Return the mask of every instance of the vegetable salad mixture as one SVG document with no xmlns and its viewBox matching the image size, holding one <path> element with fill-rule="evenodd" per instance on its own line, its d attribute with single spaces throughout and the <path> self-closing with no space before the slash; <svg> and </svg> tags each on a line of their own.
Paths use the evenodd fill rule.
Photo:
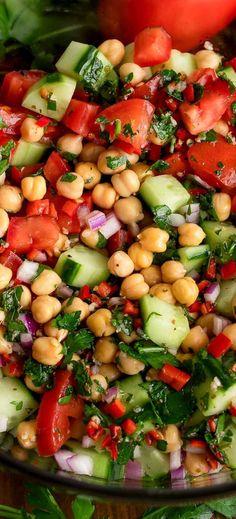
<svg viewBox="0 0 236 519">
<path fill-rule="evenodd" d="M 173 50 L 170 36 L 160 26 L 141 31 L 127 48 L 119 40 L 106 40 L 98 47 L 72 41 L 56 64 L 56 71 L 48 74 L 40 70 L 11 72 L 5 75 L 0 92 L 0 300 L 0 425 L 1 447 L 18 459 L 77 474 L 107 479 L 146 479 L 171 478 L 172 486 L 180 478 L 216 472 L 225 467 L 236 468 L 236 229 L 234 224 L 236 213 L 236 58 L 228 62 L 214 50 L 209 42 L 196 55 Z"/>
</svg>

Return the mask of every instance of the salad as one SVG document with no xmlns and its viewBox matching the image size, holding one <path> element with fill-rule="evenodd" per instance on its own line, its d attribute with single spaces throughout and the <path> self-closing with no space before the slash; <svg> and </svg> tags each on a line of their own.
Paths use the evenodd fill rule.
<svg viewBox="0 0 236 519">
<path fill-rule="evenodd" d="M 195 54 L 174 50 L 170 37 L 162 27 L 142 30 L 126 48 L 119 40 L 106 40 L 99 47 L 72 41 L 49 74 L 41 70 L 15 71 L 5 74 L 0 91 L 0 354 L 0 432 L 1 448 L 10 451 L 15 458 L 75 474 L 107 479 L 157 479 L 169 476 L 173 485 L 179 479 L 220 471 L 225 467 L 236 468 L 236 226 L 236 58 L 228 62 L 214 50 L 209 41 Z"/>
</svg>

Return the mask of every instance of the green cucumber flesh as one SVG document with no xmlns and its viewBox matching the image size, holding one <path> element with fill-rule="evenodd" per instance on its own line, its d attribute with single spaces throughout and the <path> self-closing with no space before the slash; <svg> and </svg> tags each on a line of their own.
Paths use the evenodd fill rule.
<svg viewBox="0 0 236 519">
<path fill-rule="evenodd" d="M 233 224 L 220 222 L 208 221 L 207 220 L 202 223 L 202 227 L 206 235 L 206 240 L 212 250 L 213 250 L 219 245 L 225 242 L 232 236 L 236 236 L 236 228 Z"/>
<path fill-rule="evenodd" d="M 194 387 L 194 391 L 197 401 L 197 405 L 202 414 L 206 417 L 208 416 L 217 415 L 227 410 L 230 405 L 232 400 L 236 398 L 236 383 L 226 389 L 222 387 L 215 388 L 212 379 L 208 378 L 206 381 Z"/>
<path fill-rule="evenodd" d="M 146 203 L 151 209 L 161 205 L 165 205 L 169 207 L 172 212 L 176 211 L 182 206 L 187 204 L 190 198 L 188 191 L 184 188 L 178 180 L 170 175 L 159 175 L 161 176 L 150 177 L 145 180 L 141 186 L 139 192 L 141 196 Z"/>
<path fill-rule="evenodd" d="M 132 376 L 130 376 L 120 381 L 116 382 L 116 386 L 119 390 L 119 397 L 125 406 L 127 413 L 131 411 L 137 407 L 144 407 L 149 400 L 149 396 L 147 392 L 141 385 L 143 382 L 142 378 L 139 374 Z"/>
<path fill-rule="evenodd" d="M 187 317 L 185 316 L 182 308 L 168 303 L 152 295 L 145 295 L 140 299 L 141 312 L 144 324 L 144 331 L 153 342 L 158 345 L 163 346 L 172 352 L 176 352 L 189 332 L 189 325 Z"/>
<path fill-rule="evenodd" d="M 47 145 L 40 143 L 31 143 L 27 142 L 21 138 L 18 142 L 10 164 L 17 167 L 28 166 L 39 163 L 49 148 Z"/>
<path fill-rule="evenodd" d="M 107 258 L 98 252 L 81 245 L 77 245 L 71 249 L 69 249 L 60 255 L 55 268 L 56 272 L 59 274 L 63 281 L 72 286 L 77 287 L 81 287 L 86 284 L 92 287 L 107 279 L 110 274 L 107 265 Z"/>
<path fill-rule="evenodd" d="M 180 260 L 187 272 L 189 272 L 193 269 L 197 269 L 199 268 L 208 260 L 209 254 L 210 249 L 208 245 L 198 245 L 200 246 L 187 247 L 183 247 L 178 249 L 178 254 L 180 258 Z"/>
<path fill-rule="evenodd" d="M 30 110 L 59 121 L 63 118 L 70 102 L 76 87 L 76 80 L 58 72 L 54 72 L 45 76 L 33 85 L 27 92 L 22 102 L 22 106 Z M 42 97 L 41 91 L 43 87 L 48 93 L 51 100 L 55 101 L 54 109 L 51 109 L 49 99 Z"/>
<path fill-rule="evenodd" d="M 69 440 L 66 445 L 75 455 L 87 456 L 91 459 L 93 463 L 93 467 L 92 476 L 103 479 L 108 479 L 111 467 L 112 461 L 110 456 L 108 452 L 104 451 L 99 452 L 92 448 L 83 448 L 77 441 L 73 440 Z"/>
<path fill-rule="evenodd" d="M 196 58 L 192 53 L 183 53 L 173 48 L 171 52 L 170 59 L 166 62 L 162 64 L 152 67 L 153 74 L 161 69 L 173 70 L 177 73 L 183 74 L 188 76 L 197 69 Z"/>
<path fill-rule="evenodd" d="M 8 419 L 7 424 L 7 430 L 10 430 L 15 427 L 21 422 L 33 413 L 38 407 L 38 402 L 34 398 L 32 394 L 22 382 L 17 378 L 4 377 L 0 379 L 0 415 L 5 417 Z"/>
<path fill-rule="evenodd" d="M 220 284 L 220 293 L 217 299 L 215 304 L 216 306 L 216 310 L 219 314 L 227 317 L 232 318 L 234 317 L 233 308 L 233 301 L 235 297 L 236 299 L 236 279 L 231 279 L 227 281 L 222 281 Z"/>
<path fill-rule="evenodd" d="M 169 473 L 170 467 L 169 459 L 169 455 L 158 450 L 154 447 L 145 445 L 139 446 L 139 454 L 135 460 L 139 461 L 141 465 L 146 476 L 153 478 L 151 479 L 156 479 Z"/>
<path fill-rule="evenodd" d="M 56 68 L 60 73 L 65 74 L 73 78 L 77 81 L 79 80 L 79 71 L 82 67 L 85 62 L 89 59 L 90 54 L 96 50 L 92 45 L 72 41 L 65 50 L 61 57 L 59 59 L 56 64 Z"/>
<path fill-rule="evenodd" d="M 224 68 L 218 72 L 218 75 L 224 79 L 229 80 L 236 88 L 236 73 L 233 67 L 229 66 Z"/>
<path fill-rule="evenodd" d="M 219 445 L 220 450 L 222 450 L 227 459 L 227 463 L 231 469 L 236 469 L 236 424 L 232 422 L 228 425 L 224 431 L 224 437 L 229 433 L 232 440 L 228 443 L 224 442 L 224 439 L 223 440 Z"/>
</svg>

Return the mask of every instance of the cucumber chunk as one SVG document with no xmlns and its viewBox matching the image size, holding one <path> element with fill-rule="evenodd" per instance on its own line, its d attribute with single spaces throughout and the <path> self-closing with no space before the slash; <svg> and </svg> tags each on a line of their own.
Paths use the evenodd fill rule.
<svg viewBox="0 0 236 519">
<path fill-rule="evenodd" d="M 107 279 L 110 274 L 107 265 L 107 258 L 98 252 L 81 245 L 77 245 L 61 254 L 56 264 L 55 271 L 59 274 L 63 281 L 72 286 L 77 287 L 81 287 L 86 284 L 93 288 L 94 286 Z"/>
<path fill-rule="evenodd" d="M 218 72 L 218 76 L 223 78 L 224 79 L 229 80 L 235 87 L 236 85 L 236 73 L 233 67 L 229 66 L 224 68 Z"/>
<path fill-rule="evenodd" d="M 134 458 L 142 465 L 145 475 L 150 477 L 156 479 L 169 473 L 170 468 L 169 459 L 169 455 L 159 451 L 155 447 L 143 445 L 139 449 L 139 453 L 137 458 Z"/>
<path fill-rule="evenodd" d="M 22 102 L 22 106 L 28 109 L 56 120 L 60 121 L 63 117 L 70 102 L 76 87 L 76 83 L 75 79 L 59 73 L 58 71 L 45 76 L 33 85 L 27 92 Z M 42 87 L 48 95 L 42 97 Z"/>
<path fill-rule="evenodd" d="M 209 253 L 210 249 L 208 245 L 198 245 L 200 246 L 187 247 L 183 247 L 178 249 L 178 253 L 180 258 L 180 260 L 187 272 L 189 272 L 193 269 L 197 269 L 201 267 L 207 260 L 209 256 Z"/>
<path fill-rule="evenodd" d="M 10 164 L 17 167 L 27 166 L 31 165 L 36 164 L 41 161 L 41 160 L 49 148 L 46 144 L 38 143 L 31 143 L 27 142 L 21 138 L 18 142 Z"/>
<path fill-rule="evenodd" d="M 236 238 L 236 227 L 230 223 L 226 223 L 210 221 L 205 220 L 202 224 L 203 229 L 206 234 L 206 240 L 212 250 L 213 250 L 219 245 L 228 240 L 231 236 L 235 236 L 235 240 Z"/>
<path fill-rule="evenodd" d="M 187 204 L 190 198 L 190 196 L 188 192 L 181 184 L 177 179 L 169 175 L 162 175 L 154 177 L 150 177 L 145 180 L 141 186 L 139 192 L 141 196 L 146 203 L 151 209 L 157 206 L 161 205 L 165 205 L 169 207 L 172 212 L 176 211 L 182 206 Z"/>
<path fill-rule="evenodd" d="M 166 62 L 160 65 L 152 67 L 154 73 L 162 69 L 166 69 L 173 70 L 177 73 L 183 74 L 187 76 L 196 70 L 197 66 L 196 59 L 194 55 L 190 53 L 183 53 L 176 49 L 172 49 L 171 52 L 170 59 Z"/>
<path fill-rule="evenodd" d="M 142 378 L 139 374 L 131 376 L 115 383 L 119 390 L 119 397 L 122 401 L 126 408 L 127 413 L 131 411 L 137 407 L 143 407 L 149 400 L 149 396 L 147 392 L 141 385 L 143 382 Z"/>
<path fill-rule="evenodd" d="M 189 332 L 189 325 L 187 317 L 185 316 L 182 308 L 168 303 L 152 295 L 145 295 L 140 299 L 141 312 L 144 323 L 144 331 L 155 344 L 166 347 L 169 351 L 174 352 L 178 349 L 182 342 Z"/>
<path fill-rule="evenodd" d="M 222 450 L 225 455 L 227 459 L 227 464 L 228 464 L 230 468 L 235 469 L 236 467 L 236 424 L 232 422 L 225 428 L 224 435 L 225 436 L 229 433 L 231 437 L 231 440 L 227 445 L 225 441 L 224 443 L 224 438 L 223 440 L 219 445 L 220 450 Z M 232 437 L 231 435 L 232 432 Z"/>
<path fill-rule="evenodd" d="M 198 407 L 201 412 L 205 417 L 219 414 L 227 409 L 231 405 L 232 400 L 236 398 L 236 384 L 234 384 L 228 388 L 218 387 L 216 390 L 212 383 L 212 379 L 209 378 L 198 386 L 195 386 L 194 391 L 196 398 Z"/>
<path fill-rule="evenodd" d="M 7 430 L 10 430 L 15 427 L 26 418 L 32 414 L 38 407 L 38 402 L 34 398 L 32 394 L 22 382 L 17 378 L 4 377 L 0 379 L 0 415 L 5 417 L 8 419 L 7 424 Z"/>
<path fill-rule="evenodd" d="M 234 317 L 233 308 L 233 301 L 236 296 L 236 279 L 231 279 L 228 281 L 222 281 L 220 284 L 220 293 L 216 301 L 216 309 L 218 313 L 222 315 L 227 317 L 232 318 Z"/>
<path fill-rule="evenodd" d="M 75 454 L 83 456 L 88 456 L 92 460 L 93 466 L 92 472 L 92 476 L 103 479 L 108 479 L 112 463 L 111 457 L 106 451 L 98 452 L 92 448 L 83 448 L 78 442 L 73 440 L 69 440 L 65 445 L 72 451 L 72 455 Z"/>
</svg>

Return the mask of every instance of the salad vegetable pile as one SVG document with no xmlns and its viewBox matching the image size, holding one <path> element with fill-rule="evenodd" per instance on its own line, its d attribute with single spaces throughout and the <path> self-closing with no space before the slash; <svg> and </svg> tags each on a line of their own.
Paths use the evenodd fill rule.
<svg viewBox="0 0 236 519">
<path fill-rule="evenodd" d="M 172 48 L 171 38 L 162 27 L 144 29 L 127 48 L 118 40 L 105 40 L 99 47 L 72 41 L 57 62 L 54 72 L 47 74 L 41 70 L 15 71 L 5 74 L 0 91 L 0 345 L 0 421 L 1 447 L 19 459 L 77 474 L 106 479 L 155 479 L 169 477 L 173 486 L 178 479 L 216 472 L 225 467 L 236 468 L 236 229 L 234 224 L 236 211 L 236 58 L 228 62 L 214 50 L 209 42 L 197 54 L 184 53 Z"/>
</svg>

